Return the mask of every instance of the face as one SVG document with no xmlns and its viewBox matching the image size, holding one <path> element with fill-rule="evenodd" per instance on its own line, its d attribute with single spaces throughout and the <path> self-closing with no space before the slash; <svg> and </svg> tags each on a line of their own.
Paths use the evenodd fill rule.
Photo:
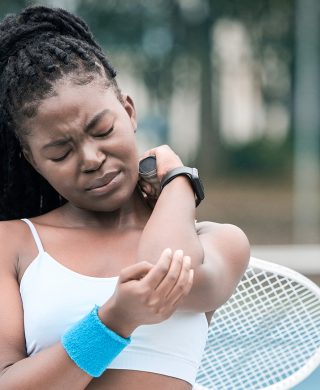
<svg viewBox="0 0 320 390">
<path fill-rule="evenodd" d="M 36 116 L 28 120 L 25 124 L 31 131 L 26 140 L 28 146 L 25 153 L 27 158 L 39 173 L 66 199 L 79 208 L 96 211 L 114 211 L 131 198 L 138 179 L 138 155 L 134 131 L 136 127 L 136 117 L 132 100 L 128 96 L 123 97 L 123 103 L 119 101 L 111 87 L 106 88 L 100 80 L 95 80 L 89 84 L 80 86 L 72 84 L 70 81 L 58 83 L 55 89 L 56 95 L 41 101 Z"/>
</svg>

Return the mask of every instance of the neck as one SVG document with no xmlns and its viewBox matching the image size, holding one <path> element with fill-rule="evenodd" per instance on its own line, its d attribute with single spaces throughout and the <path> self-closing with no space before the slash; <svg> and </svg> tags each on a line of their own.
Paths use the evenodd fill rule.
<svg viewBox="0 0 320 390">
<path fill-rule="evenodd" d="M 117 210 L 110 212 L 93 211 L 81 209 L 74 205 L 68 202 L 59 209 L 62 217 L 66 224 L 79 227 L 101 227 L 120 230 L 131 228 L 143 228 L 150 216 L 152 211 L 143 198 L 140 191 L 137 187 L 129 200 Z"/>
</svg>

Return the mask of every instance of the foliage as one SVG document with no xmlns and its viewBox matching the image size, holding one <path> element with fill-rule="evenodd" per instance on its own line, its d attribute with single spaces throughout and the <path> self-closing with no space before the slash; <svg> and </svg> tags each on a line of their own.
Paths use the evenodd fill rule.
<svg viewBox="0 0 320 390">
<path fill-rule="evenodd" d="M 281 143 L 262 138 L 262 139 L 254 141 L 242 146 L 234 147 L 227 147 L 227 170 L 236 173 L 236 172 L 241 173 L 245 172 L 256 175 L 257 174 L 266 174 L 276 176 L 286 173 L 290 167 L 291 161 L 291 146 L 289 141 Z"/>
<path fill-rule="evenodd" d="M 196 67 L 200 68 L 200 79 L 197 86 L 200 98 L 200 121 L 201 143 L 196 161 L 202 171 L 208 167 L 213 173 L 213 167 L 218 167 L 226 161 L 232 162 L 229 167 L 248 169 L 270 169 L 280 164 L 286 164 L 285 159 L 290 157 L 288 143 L 273 144 L 263 139 L 248 144 L 241 148 L 228 147 L 226 153 L 219 131 L 218 101 L 212 86 L 218 86 L 218 75 L 212 62 L 213 45 L 211 35 L 215 25 L 222 17 L 240 21 L 246 28 L 249 34 L 261 84 L 263 101 L 266 106 L 276 101 L 290 109 L 293 61 L 292 56 L 294 2 L 289 0 L 155 0 L 148 2 L 141 0 L 74 0 L 65 4 L 74 3 L 74 12 L 85 19 L 92 29 L 94 34 L 112 58 L 115 53 L 118 61 L 123 61 L 134 73 L 147 89 L 151 100 L 161 107 L 161 116 L 166 118 L 169 114 L 169 108 L 176 81 L 176 64 L 180 62 L 188 64 L 185 73 L 191 77 L 179 77 L 186 83 L 192 83 L 192 76 Z M 0 15 L 17 11 L 27 5 L 37 1 L 10 0 L 0 2 Z M 118 53 L 125 53 L 121 58 Z"/>
</svg>

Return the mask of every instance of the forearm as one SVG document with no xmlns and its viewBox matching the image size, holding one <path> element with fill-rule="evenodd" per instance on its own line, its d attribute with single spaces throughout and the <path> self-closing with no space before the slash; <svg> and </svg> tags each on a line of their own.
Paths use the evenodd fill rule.
<svg viewBox="0 0 320 390">
<path fill-rule="evenodd" d="M 242 231 L 234 227 L 209 223 L 196 230 L 195 221 L 195 200 L 193 190 L 187 177 L 179 176 L 165 186 L 157 201 L 154 209 L 142 233 L 138 249 L 137 261 L 146 260 L 155 263 L 163 249 L 168 247 L 173 250 L 182 249 L 184 254 L 191 256 L 191 265 L 195 272 L 191 291 L 180 306 L 182 310 L 203 311 L 210 311 L 214 310 L 227 300 L 234 290 L 246 267 L 249 257 L 249 247 L 247 239 Z M 171 169 L 181 166 L 181 162 L 166 145 L 147 152 L 147 154 L 156 156 L 158 177 L 160 181 Z M 146 186 L 146 193 L 151 192 Z"/>
<path fill-rule="evenodd" d="M 0 388 L 10 390 L 32 390 L 37 389 L 58 390 L 66 388 L 79 389 L 85 389 L 93 378 L 75 364 L 68 355 L 60 343 L 56 344 L 30 357 L 21 360 L 11 365 L 2 372 L 0 379 Z"/>
<path fill-rule="evenodd" d="M 192 267 L 195 267 L 203 262 L 203 249 L 198 237 L 195 227 L 195 201 L 194 194 L 188 179 L 182 176 L 176 178 L 164 188 L 145 227 L 140 240 L 138 250 L 137 261 L 146 260 L 155 263 L 159 257 L 164 248 L 168 247 L 173 250 L 182 249 L 184 254 L 191 257 Z"/>
<path fill-rule="evenodd" d="M 93 377 L 101 376 L 109 364 L 129 342 L 118 334 L 121 329 L 133 331 L 135 327 L 128 322 L 127 327 L 120 326 L 120 321 L 114 318 L 113 311 L 118 305 L 111 306 L 107 309 L 110 300 L 100 307 L 96 306 L 85 316 L 62 335 L 61 341 L 29 357 L 19 360 L 12 364 L 6 364 L 0 375 L 0 387 L 11 390 L 40 389 L 62 389 L 70 387 L 74 389 L 85 389 Z"/>
</svg>

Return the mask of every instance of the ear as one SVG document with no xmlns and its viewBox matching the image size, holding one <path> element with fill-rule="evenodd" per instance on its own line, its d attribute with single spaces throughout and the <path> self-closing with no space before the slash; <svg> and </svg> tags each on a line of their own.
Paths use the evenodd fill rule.
<svg viewBox="0 0 320 390">
<path fill-rule="evenodd" d="M 122 95 L 123 103 L 124 107 L 127 112 L 129 116 L 134 130 L 136 130 L 137 126 L 137 119 L 136 112 L 133 100 L 132 99 L 129 95 L 123 94 Z"/>
<path fill-rule="evenodd" d="M 41 173 L 40 172 L 35 161 L 34 160 L 32 153 L 29 148 L 23 147 L 22 151 L 25 158 L 35 170 L 39 173 Z"/>
</svg>

